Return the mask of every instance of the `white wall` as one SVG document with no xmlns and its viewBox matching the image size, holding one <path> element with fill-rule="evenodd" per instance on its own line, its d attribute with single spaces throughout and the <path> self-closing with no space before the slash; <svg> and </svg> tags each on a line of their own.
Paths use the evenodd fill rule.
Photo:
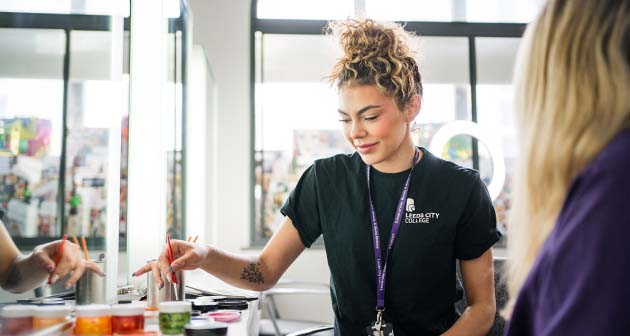
<svg viewBox="0 0 630 336">
<path fill-rule="evenodd" d="M 213 227 L 208 231 L 213 233 L 209 242 L 229 251 L 256 254 L 260 250 L 248 248 L 250 241 L 250 197 L 252 183 L 251 178 L 251 161 L 252 149 L 250 143 L 253 125 L 250 114 L 249 42 L 250 36 L 250 0 L 219 1 L 192 0 L 189 2 L 193 15 L 193 43 L 202 45 L 206 52 L 209 63 L 215 76 L 217 89 L 217 116 L 209 116 L 209 133 L 210 170 L 216 172 L 215 178 L 210 178 L 210 202 L 214 202 L 213 213 L 209 214 Z M 286 279 L 303 281 L 329 282 L 329 271 L 324 250 L 312 249 L 304 252 L 289 269 L 285 275 Z M 313 311 L 319 311 L 323 318 L 328 319 L 332 312 L 329 302 L 322 307 L 313 307 Z M 298 310 L 305 311 L 304 304 Z"/>
<path fill-rule="evenodd" d="M 211 158 L 210 163 L 216 170 L 218 178 L 214 183 L 209 197 L 217 203 L 217 212 L 209 215 L 219 223 L 215 229 L 216 237 L 208 237 L 223 248 L 235 251 L 248 244 L 249 202 L 248 192 L 250 188 L 249 145 L 250 133 L 248 129 L 249 122 L 248 47 L 247 37 L 249 29 L 248 5 L 247 1 L 212 1 L 203 0 L 190 2 L 193 14 L 193 43 L 202 45 L 206 52 L 209 63 L 215 76 L 218 94 L 218 104 L 217 115 L 208 119 L 217 121 L 208 130 L 210 139 L 217 139 L 217 143 L 209 144 Z"/>
<path fill-rule="evenodd" d="M 167 174 L 165 144 L 167 124 L 164 117 L 166 92 L 167 66 L 166 51 L 167 22 L 164 18 L 164 3 L 147 0 L 139 0 L 132 3 L 131 13 L 133 20 L 131 29 L 130 58 L 130 102 L 129 129 L 134 130 L 129 133 L 129 148 L 127 193 L 127 233 L 129 266 L 134 270 L 143 265 L 145 261 L 153 258 L 160 252 L 166 237 L 166 211 L 156 211 L 156 209 L 166 209 L 166 188 Z"/>
</svg>

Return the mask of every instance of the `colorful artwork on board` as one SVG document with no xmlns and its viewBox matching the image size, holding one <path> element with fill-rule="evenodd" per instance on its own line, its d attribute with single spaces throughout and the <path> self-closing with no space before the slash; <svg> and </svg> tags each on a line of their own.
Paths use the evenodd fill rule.
<svg viewBox="0 0 630 336">
<path fill-rule="evenodd" d="M 0 156 L 15 156 L 21 154 L 34 157 L 41 157 L 47 154 L 51 138 L 52 128 L 51 121 L 46 119 L 32 118 L 7 118 L 5 119 L 0 119 Z"/>
</svg>

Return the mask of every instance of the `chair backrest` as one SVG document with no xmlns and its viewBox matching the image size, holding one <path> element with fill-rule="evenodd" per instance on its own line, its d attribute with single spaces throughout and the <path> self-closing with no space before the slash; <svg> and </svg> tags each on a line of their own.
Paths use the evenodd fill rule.
<svg viewBox="0 0 630 336">
<path fill-rule="evenodd" d="M 330 285 L 325 283 L 288 281 L 283 280 L 273 288 L 264 292 L 261 296 L 261 302 L 263 314 L 259 324 L 260 326 L 259 336 L 301 335 L 320 335 L 320 332 L 334 328 L 324 320 L 325 316 L 316 307 L 331 307 L 330 298 Z M 301 309 L 305 306 L 299 306 L 300 301 L 302 304 L 309 302 L 309 309 Z M 291 305 L 286 305 L 289 301 L 294 301 Z M 330 310 L 330 318 L 332 321 L 332 310 Z M 293 311 L 287 310 L 287 308 L 293 308 Z"/>
<path fill-rule="evenodd" d="M 508 299 L 507 287 L 503 273 L 505 266 L 506 258 L 500 257 L 494 257 L 494 284 L 495 288 L 496 310 L 494 321 L 492 327 L 488 333 L 489 336 L 500 336 L 504 334 L 505 320 L 500 315 L 501 310 L 505 307 Z"/>
<path fill-rule="evenodd" d="M 496 310 L 493 324 L 487 335 L 490 336 L 498 336 L 503 335 L 505 325 L 505 321 L 499 314 L 501 310 L 505 307 L 508 298 L 507 289 L 503 275 L 503 271 L 505 266 L 506 258 L 500 257 L 494 257 L 493 264 L 494 262 L 494 284 L 495 288 Z M 463 287 L 463 282 L 459 261 L 456 266 L 458 291 L 461 291 L 462 296 L 455 304 L 456 311 L 461 315 L 467 306 L 466 296 Z"/>
</svg>

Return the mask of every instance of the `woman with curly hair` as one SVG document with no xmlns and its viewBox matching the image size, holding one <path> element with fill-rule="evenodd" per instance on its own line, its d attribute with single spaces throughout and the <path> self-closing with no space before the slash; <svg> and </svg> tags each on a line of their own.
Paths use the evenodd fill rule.
<svg viewBox="0 0 630 336">
<path fill-rule="evenodd" d="M 369 20 L 346 20 L 330 24 L 329 30 L 340 42 L 343 52 L 328 79 L 338 87 L 339 98 L 338 114 L 346 140 L 357 150 L 351 155 L 342 154 L 319 160 L 306 170 L 280 211 L 287 217 L 259 256 L 252 259 L 231 254 L 209 246 L 203 247 L 181 241 L 173 241 L 176 261 L 170 264 L 165 250 L 157 261 L 138 270 L 136 276 L 152 269 L 158 283 L 163 284 L 158 274 L 201 268 L 235 286 L 260 291 L 271 288 L 296 258 L 319 237 L 323 236 L 331 277 L 331 294 L 335 319 L 335 335 L 483 335 L 490 329 L 495 313 L 492 252 L 491 247 L 500 237 L 491 200 L 477 172 L 437 158 L 423 148 L 414 146 L 410 128 L 420 110 L 422 94 L 421 77 L 408 41 L 409 35 L 400 25 Z M 461 295 L 456 284 L 456 260 L 460 260 L 468 307 L 460 317 L 453 305 Z"/>
</svg>

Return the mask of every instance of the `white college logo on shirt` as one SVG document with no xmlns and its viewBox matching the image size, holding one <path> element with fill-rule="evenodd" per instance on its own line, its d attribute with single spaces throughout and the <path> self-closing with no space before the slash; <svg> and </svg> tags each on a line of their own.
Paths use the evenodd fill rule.
<svg viewBox="0 0 630 336">
<path fill-rule="evenodd" d="M 440 213 L 431 212 L 419 213 L 415 213 L 416 209 L 414 200 L 411 198 L 407 198 L 406 204 L 405 223 L 425 223 L 429 224 L 433 220 L 439 219 Z"/>
<path fill-rule="evenodd" d="M 407 198 L 406 205 L 406 211 L 409 212 L 414 212 L 415 210 L 414 200 L 411 198 Z"/>
</svg>

